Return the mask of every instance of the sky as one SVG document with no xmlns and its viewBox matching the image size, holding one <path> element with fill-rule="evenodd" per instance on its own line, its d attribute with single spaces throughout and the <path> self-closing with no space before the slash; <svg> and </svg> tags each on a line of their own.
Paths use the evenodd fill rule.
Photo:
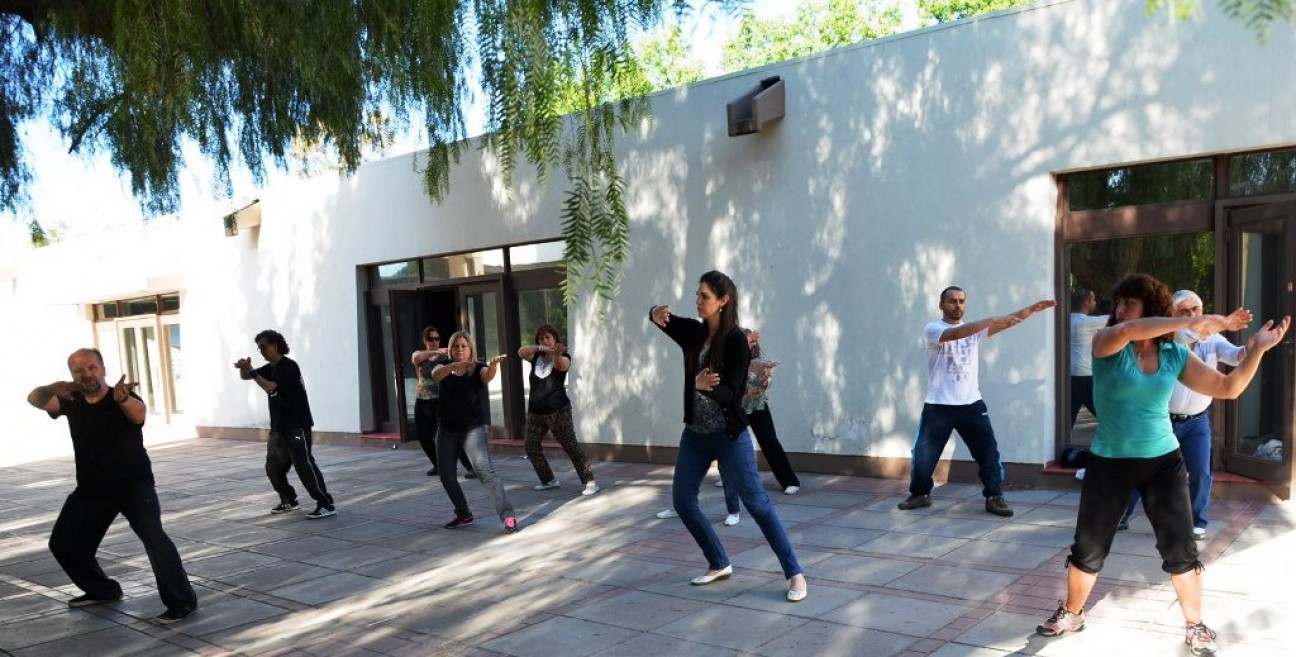
<svg viewBox="0 0 1296 657">
<path fill-rule="evenodd" d="M 88 234 L 142 221 L 144 217 L 137 200 L 131 195 L 128 179 L 113 168 L 106 154 L 94 156 L 68 154 L 67 144 L 46 121 L 38 121 L 24 126 L 23 141 L 34 178 L 30 190 L 31 204 L 19 213 L 0 213 L 0 259 L 28 246 L 27 224 L 34 215 L 46 229 L 53 229 L 65 237 Z M 188 167 L 180 174 L 183 209 L 204 208 L 223 214 L 254 198 L 258 189 L 297 175 L 268 166 L 266 184 L 257 186 L 246 171 L 232 171 L 234 194 L 230 199 L 213 198 L 213 167 L 191 146 L 184 151 Z M 692 40 L 694 52 L 712 74 L 718 74 L 721 45 L 737 30 L 737 20 L 712 7 L 695 11 L 683 27 Z M 787 17 L 794 14 L 800 0 L 752 0 L 749 8 L 762 18 Z M 400 136 L 386 156 L 399 155 L 426 147 L 426 137 L 415 133 Z M 484 122 L 483 113 L 469 109 L 468 134 L 481 134 Z"/>
</svg>

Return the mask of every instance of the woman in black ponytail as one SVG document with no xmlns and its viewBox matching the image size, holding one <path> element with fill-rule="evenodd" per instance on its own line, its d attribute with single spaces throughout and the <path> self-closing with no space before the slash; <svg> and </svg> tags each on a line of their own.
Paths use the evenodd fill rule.
<svg viewBox="0 0 1296 657">
<path fill-rule="evenodd" d="M 747 340 L 739 325 L 739 296 L 733 281 L 721 272 L 711 271 L 701 276 L 696 294 L 697 320 L 673 315 L 667 305 L 652 306 L 649 319 L 681 347 L 685 359 L 684 414 L 685 424 L 678 451 L 672 490 L 674 508 L 708 560 L 709 571 L 690 582 L 698 586 L 729 578 L 734 570 L 716 533 L 699 508 L 698 497 L 701 483 L 713 459 L 719 462 L 727 484 L 735 486 L 743 503 L 771 546 L 789 583 L 787 599 L 795 603 L 807 597 L 807 584 L 784 528 L 767 494 L 761 486 L 742 402 L 751 358 Z"/>
</svg>

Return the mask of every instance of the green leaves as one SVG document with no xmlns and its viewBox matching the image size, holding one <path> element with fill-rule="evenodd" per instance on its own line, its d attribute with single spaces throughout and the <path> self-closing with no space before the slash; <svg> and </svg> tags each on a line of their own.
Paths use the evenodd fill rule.
<svg viewBox="0 0 1296 657">
<path fill-rule="evenodd" d="M 1216 0 L 1224 13 L 1232 18 L 1241 22 L 1256 35 L 1258 43 L 1267 44 L 1275 24 L 1285 23 L 1296 26 L 1296 0 Z M 1199 9 L 1199 0 L 1145 0 L 1146 11 L 1150 16 L 1168 6 L 1176 19 L 1185 19 L 1194 15 Z"/>
</svg>

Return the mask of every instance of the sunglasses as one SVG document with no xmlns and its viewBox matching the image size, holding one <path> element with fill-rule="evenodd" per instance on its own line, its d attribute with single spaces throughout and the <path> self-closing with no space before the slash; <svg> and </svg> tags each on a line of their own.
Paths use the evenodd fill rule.
<svg viewBox="0 0 1296 657">
<path fill-rule="evenodd" d="M 425 341 L 438 341 L 442 338 L 438 335 L 430 335 L 432 336 L 427 336 L 425 337 Z"/>
</svg>

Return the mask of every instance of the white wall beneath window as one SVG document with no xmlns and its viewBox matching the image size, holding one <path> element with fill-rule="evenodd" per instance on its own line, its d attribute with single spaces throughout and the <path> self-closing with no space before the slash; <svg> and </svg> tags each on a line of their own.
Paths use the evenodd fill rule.
<svg viewBox="0 0 1296 657">
<path fill-rule="evenodd" d="M 761 330 L 766 352 L 781 361 L 770 397 L 782 441 L 790 452 L 907 457 L 925 392 L 922 325 L 938 316 L 936 294 L 951 283 L 967 289 L 969 319 L 1006 313 L 1054 293 L 1055 172 L 1296 143 L 1296 77 L 1291 30 L 1280 26 L 1267 47 L 1207 2 L 1200 17 L 1185 21 L 1146 15 L 1138 1 L 1063 1 L 910 34 L 698 84 L 654 96 L 655 124 L 624 145 L 621 161 L 627 180 L 633 247 L 620 296 L 601 321 L 586 301 L 571 312 L 574 403 L 582 441 L 674 446 L 681 427 L 679 350 L 645 320 L 651 303 L 669 303 L 681 314 L 691 314 L 695 281 L 708 268 L 727 271 L 740 285 L 743 323 Z M 436 206 L 423 194 L 419 158 L 404 155 L 366 166 L 349 178 L 327 176 L 263 190 L 261 228 L 224 238 L 219 211 L 191 212 L 172 229 L 44 249 L 10 267 L 22 313 L 124 296 L 182 279 L 186 420 L 205 426 L 265 427 L 265 396 L 235 375 L 234 359 L 256 355 L 251 338 L 264 327 L 282 331 L 301 364 L 319 431 L 357 432 L 367 424 L 368 404 L 358 266 L 559 236 L 562 178 L 541 189 L 525 173 L 507 189 L 490 157 L 470 148 L 453 174 L 451 196 Z M 1050 312 L 996 337 L 982 349 L 981 381 L 1006 461 L 1043 462 L 1053 453 L 1055 314 Z M 772 74 L 787 80 L 787 117 L 760 135 L 729 138 L 724 105 Z M 51 353 L 29 350 L 33 364 L 55 364 L 91 335 L 87 321 L 52 319 L 58 329 L 39 328 L 5 341 L 3 356 L 12 357 L 34 340 Z M 59 372 L 46 368 L 28 371 L 38 382 Z M 42 299 L 42 285 L 58 293 Z"/>
</svg>

